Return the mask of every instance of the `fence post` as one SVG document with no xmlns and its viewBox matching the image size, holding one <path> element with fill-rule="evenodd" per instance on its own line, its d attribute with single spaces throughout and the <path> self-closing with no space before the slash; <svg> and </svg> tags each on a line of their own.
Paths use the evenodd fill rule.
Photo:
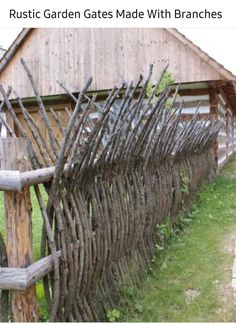
<svg viewBox="0 0 236 324">
<path fill-rule="evenodd" d="M 216 93 L 215 89 L 211 88 L 209 90 L 209 94 L 210 112 L 210 116 L 214 119 L 218 119 L 218 103 L 216 95 Z M 213 144 L 213 145 L 215 160 L 218 163 L 219 154 L 218 149 L 219 144 L 218 139 L 219 138 L 216 138 Z"/>
<path fill-rule="evenodd" d="M 18 267 L 23 268 L 31 264 L 33 260 L 32 255 L 32 238 L 31 205 L 29 188 L 25 188 L 20 192 L 13 191 L 4 193 L 5 212 L 7 237 L 6 244 L 8 263 L 8 267 Z M 2 138 L 0 141 L 0 147 L 1 169 L 10 170 L 18 170 L 22 172 L 29 170 L 29 165 L 27 149 L 24 139 L 20 138 Z M 16 322 L 34 322 L 39 320 L 35 286 L 34 285 L 23 291 L 12 291 L 12 310 L 13 320 Z"/>
</svg>

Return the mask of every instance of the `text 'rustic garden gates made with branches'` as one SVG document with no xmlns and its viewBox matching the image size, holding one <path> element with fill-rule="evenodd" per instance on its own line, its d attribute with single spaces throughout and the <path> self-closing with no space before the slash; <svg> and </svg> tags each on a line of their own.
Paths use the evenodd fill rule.
<svg viewBox="0 0 236 324">
<path fill-rule="evenodd" d="M 183 121 L 181 117 L 181 105 L 177 109 L 173 109 L 177 92 L 171 97 L 169 87 L 157 95 L 157 90 L 165 72 L 165 70 L 147 98 L 146 91 L 151 78 L 152 66 L 147 80 L 143 81 L 141 76 L 137 82 L 113 88 L 103 103 L 96 102 L 96 97 L 88 97 L 86 93 L 92 81 L 88 81 L 77 98 L 61 83 L 59 83 L 76 104 L 73 110 L 66 109 L 69 121 L 65 128 L 60 114 L 53 110 L 47 111 L 37 89 L 37 86 L 26 63 L 21 60 L 31 84 L 38 104 L 40 117 L 47 129 L 47 140 L 42 133 L 40 127 L 25 107 L 19 95 L 15 93 L 23 120 L 16 114 L 9 98 L 11 88 L 7 93 L 1 85 L 0 90 L 4 100 L 1 105 L 11 115 L 15 125 L 15 130 L 1 116 L 1 121 L 9 137 L 1 140 L 1 150 L 6 153 L 10 142 L 20 141 L 28 156 L 26 163 L 13 174 L 9 168 L 9 164 L 2 163 L 0 179 L 1 190 L 22 192 L 32 184 L 34 188 L 43 219 L 41 252 L 43 259 L 33 263 L 32 258 L 24 267 L 14 268 L 16 278 L 22 278 L 10 285 L 8 273 L 11 266 L 6 260 L 1 264 L 0 273 L 6 274 L 5 286 L 0 279 L 2 291 L 2 305 L 7 305 L 10 297 L 6 290 L 13 289 L 9 312 L 2 306 L 2 318 L 8 319 L 12 311 L 12 319 L 16 321 L 27 320 L 33 321 L 38 320 L 37 306 L 33 305 L 29 316 L 24 314 L 25 303 L 37 303 L 33 296 L 35 291 L 29 291 L 35 282 L 43 277 L 45 298 L 49 307 L 50 321 L 100 321 L 106 318 L 107 311 L 114 308 L 123 287 L 137 284 L 145 275 L 155 251 L 157 240 L 156 227 L 169 217 L 174 224 L 181 209 L 188 210 L 201 185 L 213 176 L 216 168 L 212 146 L 221 127 L 220 122 L 207 117 L 200 119 L 196 111 L 191 120 Z M 56 136 L 51 125 L 52 120 L 57 124 L 62 140 Z M 13 293 L 16 289 L 32 297 L 16 298 Z M 181 190 L 184 177 L 188 179 L 188 187 L 186 191 Z M 48 198 L 45 206 L 42 196 L 42 190 L 46 190 Z M 99 114 L 95 123 L 91 118 L 91 114 L 94 110 Z M 11 258 L 11 246 L 7 245 L 7 258 Z M 19 304 L 18 311 L 14 311 L 14 301 Z M 1 162 L 8 157 L 1 156 Z M 44 183 L 44 189 L 37 184 Z M 21 138 L 16 138 L 16 131 Z M 5 218 L 9 218 L 7 210 Z"/>
</svg>

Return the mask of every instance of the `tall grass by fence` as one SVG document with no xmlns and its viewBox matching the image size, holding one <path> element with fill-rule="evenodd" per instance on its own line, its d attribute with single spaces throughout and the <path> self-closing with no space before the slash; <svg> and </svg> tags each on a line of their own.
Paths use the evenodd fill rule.
<svg viewBox="0 0 236 324">
<path fill-rule="evenodd" d="M 70 118 L 68 126 L 63 128 L 60 115 L 53 111 L 47 112 L 37 90 L 37 86 L 25 62 L 22 61 L 38 102 L 41 117 L 47 128 L 49 141 L 46 141 L 37 124 L 24 106 L 17 94 L 18 102 L 27 125 L 26 130 L 16 115 L 6 92 L 0 87 L 4 102 L 15 123 L 17 129 L 27 145 L 32 170 L 41 169 L 41 173 L 32 178 L 22 175 L 23 186 L 34 185 L 44 222 L 42 240 L 42 257 L 52 254 L 53 272 L 44 276 L 44 288 L 47 301 L 50 306 L 50 321 L 100 321 L 105 319 L 108 310 L 115 308 L 116 302 L 124 287 L 137 284 L 145 275 L 155 251 L 155 246 L 157 242 L 156 227 L 170 218 L 174 224 L 181 209 L 188 210 L 199 189 L 203 183 L 214 176 L 216 167 L 212 145 L 215 140 L 221 125 L 218 121 L 208 118 L 199 120 L 197 112 L 190 121 L 182 122 L 181 117 L 181 109 L 176 112 L 173 107 L 177 93 L 170 99 L 170 91 L 168 87 L 156 97 L 156 91 L 165 71 L 147 98 L 146 89 L 150 81 L 152 68 L 147 79 L 143 84 L 138 98 L 134 99 L 135 94 L 142 81 L 141 76 L 136 84 L 122 85 L 112 90 L 103 105 L 96 105 L 96 98 L 87 98 L 86 92 L 92 80 L 88 81 L 77 98 L 62 85 L 75 102 L 75 111 L 67 111 Z M 49 114 L 55 119 L 64 141 L 59 143 L 50 124 Z M 48 196 L 48 203 L 44 205 L 38 184 L 43 179 L 48 182 L 44 183 Z M 90 113 L 95 109 L 99 110 L 99 117 L 95 124 L 90 120 Z M 15 136 L 13 130 L 5 123 L 9 136 Z M 123 88 L 126 92 L 116 101 Z M 35 139 L 33 146 L 29 138 Z M 51 171 L 54 177 L 48 176 Z M 51 165 L 55 165 L 52 171 Z"/>
</svg>

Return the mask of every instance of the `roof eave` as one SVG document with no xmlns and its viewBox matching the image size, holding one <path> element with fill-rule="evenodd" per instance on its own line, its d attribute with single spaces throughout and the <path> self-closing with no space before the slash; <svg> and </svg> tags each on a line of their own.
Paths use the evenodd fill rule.
<svg viewBox="0 0 236 324">
<path fill-rule="evenodd" d="M 211 57 L 199 47 L 196 45 L 184 35 L 176 29 L 174 28 L 165 28 L 166 31 L 169 32 L 172 36 L 176 38 L 184 44 L 185 46 L 189 48 L 198 55 L 198 56 L 215 70 L 224 78 L 228 80 L 236 80 L 236 76 L 222 65 L 216 61 L 216 60 Z"/>
<path fill-rule="evenodd" d="M 29 28 L 24 28 L 17 37 L 9 48 L 5 53 L 1 59 L 0 62 L 0 73 L 2 72 L 8 63 L 14 55 L 18 48 L 19 48 L 26 37 L 31 31 L 33 29 Z"/>
</svg>

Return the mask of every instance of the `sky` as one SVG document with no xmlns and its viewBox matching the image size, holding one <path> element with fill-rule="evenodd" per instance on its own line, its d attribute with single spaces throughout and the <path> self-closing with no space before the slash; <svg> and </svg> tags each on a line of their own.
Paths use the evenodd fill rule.
<svg viewBox="0 0 236 324">
<path fill-rule="evenodd" d="M 236 75 L 236 46 L 233 40 L 236 40 L 236 28 L 179 28 L 178 30 L 186 36 L 193 42 L 208 54 L 216 60 L 226 68 Z M 0 28 L 0 46 L 7 49 L 20 32 L 22 28 Z"/>
<path fill-rule="evenodd" d="M 20 32 L 23 29 L 21 28 L 0 28 L 0 47 L 2 47 L 6 49 L 8 48 Z"/>
</svg>

